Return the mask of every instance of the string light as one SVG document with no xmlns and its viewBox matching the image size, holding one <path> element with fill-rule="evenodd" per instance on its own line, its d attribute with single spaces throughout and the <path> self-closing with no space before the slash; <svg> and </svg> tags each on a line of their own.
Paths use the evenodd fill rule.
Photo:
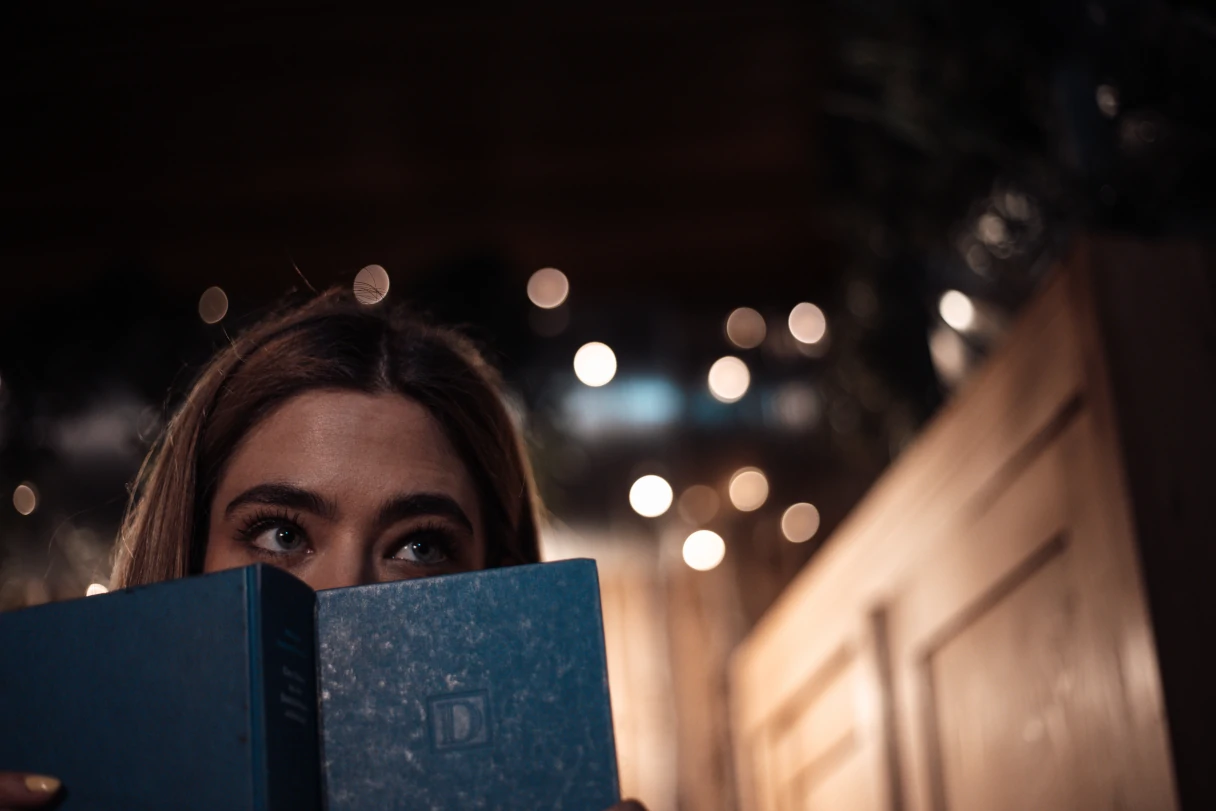
<svg viewBox="0 0 1216 811">
<path fill-rule="evenodd" d="M 527 285 L 527 295 L 531 302 L 538 307 L 544 309 L 552 309 L 561 305 L 567 298 L 569 291 L 569 283 L 567 277 L 558 269 L 550 267 L 541 269 L 532 274 Z"/>
<path fill-rule="evenodd" d="M 1095 96 L 1097 105 L 1102 114 L 1109 118 L 1113 118 L 1119 113 L 1119 104 L 1118 93 L 1116 89 L 1110 85 L 1103 84 L 1096 89 Z"/>
<path fill-rule="evenodd" d="M 682 551 L 683 559 L 688 566 L 698 571 L 709 571 L 719 565 L 725 556 L 725 544 L 721 536 L 711 530 L 697 530 L 688 536 L 684 543 Z"/>
<path fill-rule="evenodd" d="M 198 311 L 200 317 L 206 324 L 216 324 L 224 318 L 228 310 L 229 302 L 226 294 L 220 287 L 214 286 L 204 291 L 199 300 Z"/>
<path fill-rule="evenodd" d="M 974 324 L 975 310 L 972 300 L 964 294 L 955 290 L 951 290 L 943 294 L 939 302 L 939 311 L 942 318 L 949 326 L 960 331 L 967 330 Z"/>
<path fill-rule="evenodd" d="M 37 491 L 31 483 L 27 482 L 23 482 L 15 488 L 12 499 L 14 507 L 19 514 L 28 516 L 34 512 L 37 507 L 38 499 Z"/>
<path fill-rule="evenodd" d="M 767 329 L 763 316 L 754 309 L 746 307 L 740 307 L 731 312 L 726 323 L 726 331 L 728 339 L 735 345 L 743 349 L 749 349 L 761 345 L 766 335 Z"/>
<path fill-rule="evenodd" d="M 826 317 L 821 309 L 812 303 L 801 302 L 792 309 L 788 321 L 789 330 L 795 339 L 804 344 L 816 344 L 823 339 L 827 331 L 827 324 Z"/>
<path fill-rule="evenodd" d="M 629 498 L 631 507 L 640 515 L 647 517 L 656 517 L 665 513 L 671 506 L 673 499 L 673 491 L 669 483 L 661 477 L 656 475 L 646 475 L 638 479 L 630 489 Z"/>
<path fill-rule="evenodd" d="M 746 393 L 750 384 L 750 373 L 745 363 L 737 357 L 731 356 L 722 357 L 712 365 L 708 375 L 708 384 L 711 394 L 718 400 L 725 403 L 732 403 L 741 399 Z"/>
<path fill-rule="evenodd" d="M 358 302 L 365 305 L 373 305 L 378 303 L 386 297 L 390 288 L 390 280 L 385 268 L 377 264 L 373 264 L 364 267 L 356 275 L 352 286 L 354 294 Z"/>
<path fill-rule="evenodd" d="M 711 520 L 717 513 L 719 508 L 719 498 L 714 488 L 701 484 L 691 486 L 681 494 L 678 504 L 678 509 L 681 517 L 689 523 L 695 525 L 704 524 Z"/>
<path fill-rule="evenodd" d="M 820 517 L 818 510 L 814 505 L 807 503 L 798 503 L 791 506 L 784 512 L 781 522 L 782 531 L 787 540 L 794 543 L 802 543 L 812 538 L 819 529 Z"/>
<path fill-rule="evenodd" d="M 739 469 L 731 478 L 728 490 L 731 502 L 740 511 L 749 512 L 760 508 L 766 502 L 769 492 L 769 484 L 763 472 L 753 467 Z"/>
<path fill-rule="evenodd" d="M 603 386 L 612 380 L 617 370 L 617 361 L 614 353 L 606 344 L 599 342 L 592 342 L 584 345 L 576 352 L 573 363 L 575 373 L 579 380 L 588 386 L 595 387 Z"/>
<path fill-rule="evenodd" d="M 107 593 L 109 591 L 108 587 L 100 583 L 92 583 L 87 587 L 86 596 L 94 596 Z"/>
</svg>

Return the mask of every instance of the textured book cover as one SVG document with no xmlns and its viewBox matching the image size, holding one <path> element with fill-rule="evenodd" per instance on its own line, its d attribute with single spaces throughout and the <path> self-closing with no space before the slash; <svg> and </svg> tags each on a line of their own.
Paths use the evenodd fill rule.
<svg viewBox="0 0 1216 811">
<path fill-rule="evenodd" d="M 581 560 L 514 567 L 320 592 L 317 596 L 317 630 L 320 661 L 323 772 L 329 811 L 363 811 L 489 809 L 504 811 L 604 811 L 620 799 L 605 660 L 598 580 L 594 562 Z"/>
<path fill-rule="evenodd" d="M 0 614 L 0 769 L 56 775 L 66 787 L 62 811 L 133 811 L 152 808 L 185 811 L 311 811 L 321 808 L 316 702 L 315 595 L 306 585 L 273 567 L 256 566 Z"/>
</svg>

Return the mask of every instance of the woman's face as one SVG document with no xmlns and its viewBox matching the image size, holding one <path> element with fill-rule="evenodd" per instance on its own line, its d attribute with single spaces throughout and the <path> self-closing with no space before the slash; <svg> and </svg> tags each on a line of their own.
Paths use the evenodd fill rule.
<svg viewBox="0 0 1216 811">
<path fill-rule="evenodd" d="M 264 562 L 280 566 L 318 590 L 484 568 L 486 553 L 485 532 L 474 482 L 435 419 L 419 404 L 400 395 L 321 390 L 298 395 L 282 404 L 244 436 L 223 471 L 211 503 L 204 570 L 210 572 Z"/>
</svg>

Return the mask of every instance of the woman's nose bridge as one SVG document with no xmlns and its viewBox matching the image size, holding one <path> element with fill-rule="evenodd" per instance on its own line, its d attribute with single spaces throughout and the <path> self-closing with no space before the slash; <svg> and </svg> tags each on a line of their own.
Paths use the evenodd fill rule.
<svg viewBox="0 0 1216 811">
<path fill-rule="evenodd" d="M 310 569 L 307 581 L 315 590 L 363 585 L 379 582 L 372 540 L 353 530 L 345 530 L 333 534 L 324 548 L 317 553 L 316 561 Z"/>
</svg>

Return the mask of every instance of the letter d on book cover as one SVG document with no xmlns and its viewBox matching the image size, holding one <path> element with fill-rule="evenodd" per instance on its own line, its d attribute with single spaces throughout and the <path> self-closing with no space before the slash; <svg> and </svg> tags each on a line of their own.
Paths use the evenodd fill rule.
<svg viewBox="0 0 1216 811">
<path fill-rule="evenodd" d="M 329 811 L 360 811 L 488 809 L 499 811 L 603 811 L 619 800 L 597 573 L 592 560 L 532 565 L 318 592 L 318 614 L 324 773 Z"/>
</svg>

